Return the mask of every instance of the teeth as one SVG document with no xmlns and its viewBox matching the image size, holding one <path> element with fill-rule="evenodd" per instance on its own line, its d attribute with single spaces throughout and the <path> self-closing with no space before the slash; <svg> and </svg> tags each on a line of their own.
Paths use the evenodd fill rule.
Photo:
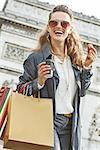
<svg viewBox="0 0 100 150">
<path fill-rule="evenodd" d="M 60 31 L 55 31 L 56 34 L 62 34 L 64 32 Z"/>
</svg>

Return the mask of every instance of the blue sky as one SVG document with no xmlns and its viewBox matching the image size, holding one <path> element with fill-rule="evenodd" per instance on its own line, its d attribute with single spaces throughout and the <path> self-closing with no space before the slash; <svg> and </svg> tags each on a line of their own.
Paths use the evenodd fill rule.
<svg viewBox="0 0 100 150">
<path fill-rule="evenodd" d="M 100 4 L 99 6 L 100 2 L 99 0 L 39 0 L 37 1 L 50 2 L 48 3 L 56 5 L 61 4 L 65 4 L 69 7 L 74 11 L 78 12 L 82 12 L 83 14 L 91 16 L 95 16 L 96 18 L 100 19 Z M 2 10 L 2 8 L 6 0 L 0 0 L 0 10 Z"/>
</svg>

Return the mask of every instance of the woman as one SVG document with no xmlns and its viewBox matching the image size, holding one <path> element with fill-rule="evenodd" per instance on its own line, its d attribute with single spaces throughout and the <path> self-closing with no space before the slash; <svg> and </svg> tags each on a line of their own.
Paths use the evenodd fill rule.
<svg viewBox="0 0 100 150">
<path fill-rule="evenodd" d="M 82 48 L 81 43 L 79 38 L 76 34 L 72 26 L 73 15 L 71 11 L 68 7 L 63 5 L 59 5 L 54 8 L 50 13 L 48 23 L 45 32 L 40 36 L 39 40 L 38 51 L 32 54 L 25 60 L 24 65 L 24 73 L 19 79 L 20 81 L 17 87 L 17 90 L 22 93 L 29 95 L 35 95 L 40 90 L 40 97 L 45 97 L 52 98 L 53 102 L 54 112 L 54 131 L 55 135 L 54 146 L 54 150 L 80 150 L 80 116 L 79 112 L 80 98 L 81 97 L 85 96 L 87 90 L 90 84 L 90 79 L 92 75 L 91 72 L 91 68 L 96 56 L 96 51 L 92 44 L 88 44 L 88 53 L 85 61 L 83 61 L 82 56 Z M 48 78 L 48 74 L 51 72 L 51 67 L 46 62 L 47 59 L 53 60 L 54 64 L 53 72 L 53 76 Z"/>
</svg>

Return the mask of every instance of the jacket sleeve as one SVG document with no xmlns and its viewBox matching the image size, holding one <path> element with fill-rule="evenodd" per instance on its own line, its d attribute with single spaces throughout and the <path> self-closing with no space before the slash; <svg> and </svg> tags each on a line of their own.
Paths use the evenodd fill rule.
<svg viewBox="0 0 100 150">
<path fill-rule="evenodd" d="M 17 89 L 18 93 L 22 93 L 22 94 L 30 96 L 32 95 L 34 96 L 38 90 L 38 86 L 37 81 L 38 81 L 37 76 L 37 65 L 34 64 L 36 64 L 34 58 L 33 56 L 33 58 L 29 58 L 25 60 L 23 65 L 24 71 L 23 75 L 19 77 L 19 82 L 17 86 Z"/>
<path fill-rule="evenodd" d="M 91 78 L 93 74 L 91 71 L 91 69 L 88 70 L 82 69 L 82 72 L 80 74 L 81 88 L 80 93 L 81 98 L 82 97 L 86 95 L 86 91 L 89 87 L 91 83 Z"/>
</svg>

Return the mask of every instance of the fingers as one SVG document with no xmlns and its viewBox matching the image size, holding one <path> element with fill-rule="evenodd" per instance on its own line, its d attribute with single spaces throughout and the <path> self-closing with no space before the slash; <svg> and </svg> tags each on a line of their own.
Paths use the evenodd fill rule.
<svg viewBox="0 0 100 150">
<path fill-rule="evenodd" d="M 88 56 L 88 59 L 95 60 L 96 58 L 96 52 L 92 50 Z"/>
<path fill-rule="evenodd" d="M 92 64 L 95 60 L 97 55 L 97 51 L 96 50 L 92 44 L 88 44 L 87 47 L 88 48 L 88 52 L 85 63 L 85 66 L 91 66 Z"/>
<path fill-rule="evenodd" d="M 92 52 L 94 52 L 94 54 L 97 54 L 97 51 L 92 44 L 89 44 L 87 45 L 88 49 L 88 54 Z"/>
<path fill-rule="evenodd" d="M 47 65 L 46 62 L 43 62 L 39 64 L 38 67 L 38 82 L 40 85 L 44 85 L 46 80 L 48 79 L 47 74 L 49 74 L 51 69 L 50 65 Z"/>
<path fill-rule="evenodd" d="M 40 75 L 44 75 L 43 76 L 49 73 L 51 69 L 52 68 L 48 65 L 45 64 L 47 63 L 43 63 L 39 65 L 39 69 L 38 70 Z"/>
<path fill-rule="evenodd" d="M 88 55 L 87 56 L 89 60 L 90 58 L 92 62 L 93 61 L 96 59 L 97 53 L 96 49 L 94 48 L 92 44 L 88 44 Z"/>
<path fill-rule="evenodd" d="M 46 62 L 41 62 L 38 66 L 39 69 L 41 66 L 46 64 Z"/>
</svg>

